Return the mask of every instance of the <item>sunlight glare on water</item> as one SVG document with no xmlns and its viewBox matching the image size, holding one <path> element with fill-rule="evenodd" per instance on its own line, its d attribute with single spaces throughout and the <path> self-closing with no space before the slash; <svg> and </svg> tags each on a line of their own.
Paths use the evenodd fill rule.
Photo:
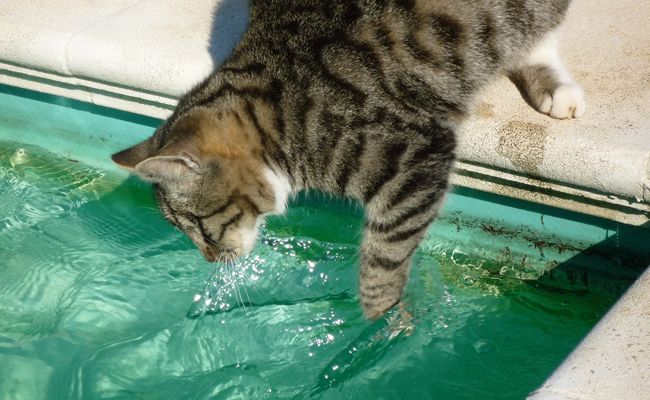
<svg viewBox="0 0 650 400">
<path fill-rule="evenodd" d="M 526 281 L 459 248 L 441 249 L 433 227 L 424 250 L 417 251 L 404 305 L 373 324 L 364 319 L 356 296 L 356 268 L 361 213 L 339 205 L 305 201 L 293 204 L 286 216 L 270 218 L 254 251 L 234 265 L 209 265 L 186 237 L 169 226 L 159 214 L 148 185 L 133 178 L 120 183 L 103 172 L 33 146 L 4 142 L 0 146 L 0 398 L 25 399 L 307 399 L 522 399 L 540 383 L 570 351 L 614 299 L 607 295 L 577 290 L 548 290 Z"/>
</svg>

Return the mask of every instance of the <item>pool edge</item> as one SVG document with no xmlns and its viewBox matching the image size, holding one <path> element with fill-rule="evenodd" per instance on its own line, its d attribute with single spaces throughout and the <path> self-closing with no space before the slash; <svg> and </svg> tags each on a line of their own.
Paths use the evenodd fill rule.
<svg viewBox="0 0 650 400">
<path fill-rule="evenodd" d="M 547 380 L 541 387 L 529 396 L 527 400 L 582 400 L 647 399 L 650 394 L 650 359 L 647 353 L 650 348 L 650 311 L 646 308 L 650 301 L 650 266 L 646 270 Z"/>
</svg>

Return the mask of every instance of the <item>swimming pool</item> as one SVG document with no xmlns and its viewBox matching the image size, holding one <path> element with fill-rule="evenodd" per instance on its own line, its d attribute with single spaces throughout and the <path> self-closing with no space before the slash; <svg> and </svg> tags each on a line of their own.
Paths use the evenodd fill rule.
<svg viewBox="0 0 650 400">
<path fill-rule="evenodd" d="M 363 317 L 356 298 L 356 263 L 362 213 L 357 205 L 323 195 L 296 196 L 286 216 L 269 218 L 255 251 L 233 272 L 206 263 L 191 242 L 162 219 L 147 185 L 120 172 L 110 164 L 109 155 L 150 135 L 158 121 L 50 96 L 1 87 L 0 102 L 0 397 L 22 399 L 93 399 L 98 398 L 195 399 L 341 399 L 521 399 L 541 384 L 642 270 L 648 259 L 642 244 L 649 238 L 647 230 L 464 189 L 458 187 L 415 257 L 406 301 L 415 320 L 402 325 L 389 317 L 370 324 Z M 218 302 L 202 308 L 195 305 L 208 281 L 222 282 Z"/>
</svg>

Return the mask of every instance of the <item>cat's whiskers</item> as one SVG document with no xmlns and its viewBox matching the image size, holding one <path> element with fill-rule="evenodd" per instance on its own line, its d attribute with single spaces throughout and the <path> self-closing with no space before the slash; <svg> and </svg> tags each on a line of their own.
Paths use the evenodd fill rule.
<svg viewBox="0 0 650 400">
<path fill-rule="evenodd" d="M 215 242 L 205 235 L 201 235 L 204 241 L 218 248 L 219 248 L 219 253 L 215 257 L 215 258 L 211 263 L 222 262 L 226 264 L 230 263 L 230 253 L 234 256 L 233 247 L 224 246 L 220 244 Z"/>
<path fill-rule="evenodd" d="M 188 250 L 191 249 L 193 248 L 191 247 L 195 247 L 194 243 L 185 235 L 184 234 L 184 238 L 183 242 L 185 243 Z"/>
<path fill-rule="evenodd" d="M 160 214 L 160 212 L 158 208 L 149 206 L 141 206 L 134 209 L 137 211 L 142 210 L 140 209 L 151 211 L 157 213 L 155 214 Z"/>
<path fill-rule="evenodd" d="M 212 240 L 207 236 L 206 235 L 202 235 L 203 238 L 206 242 L 223 249 L 226 250 L 227 250 L 227 248 L 217 243 Z"/>
<path fill-rule="evenodd" d="M 248 278 L 242 263 L 238 262 L 235 267 L 235 268 L 238 272 L 239 275 L 244 278 Z M 246 284 L 242 284 L 242 286 L 246 295 L 248 300 L 248 304 L 252 306 L 252 301 L 251 301 L 249 293 L 248 293 Z"/>
<path fill-rule="evenodd" d="M 159 209 L 152 207 L 147 207 L 144 206 L 136 208 L 136 210 L 140 216 L 149 216 L 153 215 L 160 216 L 160 212 Z M 153 221 L 152 221 L 150 225 L 152 228 L 155 223 L 161 223 L 161 220 L 157 219 Z M 179 228 L 174 227 L 177 229 Z"/>
<path fill-rule="evenodd" d="M 258 283 L 257 281 L 252 279 L 251 275 L 247 272 L 248 268 L 248 266 L 243 263 L 243 262 L 239 260 L 238 263 L 238 267 L 240 268 L 240 272 L 245 279 L 250 283 L 251 288 L 255 290 L 258 296 L 262 297 L 262 294 L 258 288 L 256 287 Z M 248 297 L 248 293 L 247 291 L 247 295 Z M 249 299 L 250 301 L 250 296 Z"/>
<path fill-rule="evenodd" d="M 235 291 L 235 296 L 238 303 L 244 309 L 245 313 L 248 313 L 245 302 L 243 298 L 242 292 L 239 286 L 239 279 L 238 258 L 232 249 L 228 249 L 222 253 L 226 265 L 229 270 L 231 278 L 233 282 L 232 286 Z M 246 293 L 250 304 L 250 298 L 247 292 Z"/>
<path fill-rule="evenodd" d="M 246 304 L 251 305 L 252 305 L 251 299 L 249 295 L 248 296 L 248 291 L 245 284 L 241 283 L 241 289 L 240 286 L 240 270 L 236 265 L 233 272 L 236 271 L 237 275 L 235 282 L 241 303 L 242 307 L 244 308 L 244 312 L 248 315 L 248 308 L 246 308 Z M 244 297 L 243 293 L 245 293 L 248 300 L 248 303 L 244 302 Z M 242 294 L 242 288 L 244 289 Z"/>
<path fill-rule="evenodd" d="M 238 305 L 239 305 L 244 309 L 245 313 L 247 312 L 243 299 L 243 298 L 239 289 L 238 281 L 237 281 L 236 277 L 233 276 L 234 274 L 230 273 L 233 278 L 232 286 L 234 290 L 236 300 Z"/>
</svg>

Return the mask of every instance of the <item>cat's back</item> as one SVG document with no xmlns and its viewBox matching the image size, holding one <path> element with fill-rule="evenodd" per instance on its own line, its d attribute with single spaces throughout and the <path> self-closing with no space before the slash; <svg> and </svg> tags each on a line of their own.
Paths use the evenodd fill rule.
<svg viewBox="0 0 650 400">
<path fill-rule="evenodd" d="M 445 100 L 421 98 L 424 93 L 413 92 L 414 86 L 433 88 L 442 93 L 456 93 L 455 98 L 446 101 L 460 103 L 482 86 L 490 75 L 513 67 L 537 40 L 560 23 L 569 0 L 473 0 L 469 1 L 449 0 L 253 0 L 251 4 L 251 22 L 248 31 L 230 62 L 242 65 L 242 59 L 256 60 L 291 86 L 291 82 L 304 86 L 323 78 L 335 78 L 338 88 L 347 81 L 370 96 L 391 94 L 412 103 L 440 109 L 443 113 L 464 105 L 459 104 L 444 106 Z"/>
<path fill-rule="evenodd" d="M 533 37 L 558 26 L 571 0 L 357 0 L 252 0 L 249 33 L 253 41 L 277 44 L 304 54 L 312 49 L 304 44 L 324 41 L 370 39 L 358 36 L 365 31 L 379 30 L 372 36 L 373 40 L 382 40 L 405 41 L 412 41 L 420 39 L 455 40 L 457 45 L 460 40 L 474 40 L 493 35 L 503 35 L 502 41 L 519 40 L 527 36 Z"/>
</svg>

